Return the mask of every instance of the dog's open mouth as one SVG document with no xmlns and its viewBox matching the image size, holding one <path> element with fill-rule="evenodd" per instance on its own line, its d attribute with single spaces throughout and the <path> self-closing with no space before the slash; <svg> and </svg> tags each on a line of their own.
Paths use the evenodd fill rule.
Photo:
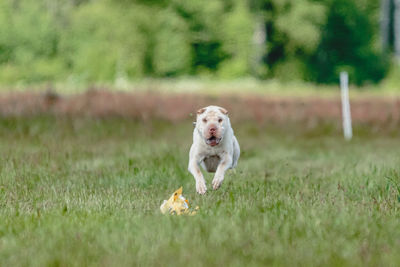
<svg viewBox="0 0 400 267">
<path fill-rule="evenodd" d="M 214 136 L 209 137 L 211 138 L 206 139 L 206 143 L 211 146 L 215 146 L 219 144 L 221 140 L 221 138 L 218 138 Z"/>
</svg>

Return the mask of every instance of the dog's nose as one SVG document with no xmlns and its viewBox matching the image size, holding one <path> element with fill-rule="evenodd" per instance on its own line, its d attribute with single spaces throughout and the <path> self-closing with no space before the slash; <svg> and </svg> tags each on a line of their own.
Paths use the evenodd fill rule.
<svg viewBox="0 0 400 267">
<path fill-rule="evenodd" d="M 210 133 L 215 133 L 216 132 L 216 128 L 215 127 L 211 127 L 209 130 Z"/>
</svg>

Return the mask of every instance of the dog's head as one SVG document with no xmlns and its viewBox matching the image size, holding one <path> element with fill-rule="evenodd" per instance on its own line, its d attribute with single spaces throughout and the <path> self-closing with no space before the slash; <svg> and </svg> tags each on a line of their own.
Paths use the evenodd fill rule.
<svg viewBox="0 0 400 267">
<path fill-rule="evenodd" d="M 217 146 L 222 140 L 224 136 L 226 130 L 230 125 L 229 117 L 226 115 L 228 114 L 227 110 L 221 107 L 215 106 L 207 106 L 209 107 L 202 108 L 197 111 L 196 127 L 202 137 L 207 145 L 212 146 Z"/>
</svg>

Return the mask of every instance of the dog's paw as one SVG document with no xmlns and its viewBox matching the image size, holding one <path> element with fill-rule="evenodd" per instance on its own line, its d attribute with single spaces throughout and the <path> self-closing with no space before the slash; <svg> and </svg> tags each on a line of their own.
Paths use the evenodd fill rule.
<svg viewBox="0 0 400 267">
<path fill-rule="evenodd" d="M 207 189 L 205 183 L 203 182 L 198 182 L 200 183 L 196 183 L 196 189 L 197 193 L 202 195 L 206 193 Z"/>
<path fill-rule="evenodd" d="M 223 181 L 223 179 L 218 178 L 214 178 L 212 181 L 212 185 L 214 190 L 215 190 L 219 189 Z"/>
</svg>

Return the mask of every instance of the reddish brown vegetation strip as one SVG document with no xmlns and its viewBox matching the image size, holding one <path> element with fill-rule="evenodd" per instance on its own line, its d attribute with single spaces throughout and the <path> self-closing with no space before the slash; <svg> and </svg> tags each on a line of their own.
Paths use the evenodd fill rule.
<svg viewBox="0 0 400 267">
<path fill-rule="evenodd" d="M 303 122 L 309 125 L 322 121 L 341 121 L 341 112 L 340 99 L 312 98 L 287 98 L 252 96 L 245 97 L 225 96 L 216 97 L 188 94 L 178 94 L 136 93 L 112 92 L 104 90 L 91 90 L 83 94 L 70 96 L 61 96 L 51 93 L 42 94 L 25 92 L 4 95 L 0 96 L 0 113 L 2 117 L 17 116 L 27 116 L 41 114 L 48 114 L 78 116 L 109 117 L 116 116 L 134 118 L 143 120 L 156 119 L 163 119 L 175 122 L 191 118 L 190 114 L 195 112 L 198 108 L 212 104 L 220 105 L 228 109 L 234 121 L 255 120 L 260 123 L 269 122 L 285 123 L 294 122 Z M 387 99 L 380 98 L 352 99 L 351 108 L 353 123 L 382 124 L 398 127 L 400 123 L 400 98 Z"/>
</svg>

